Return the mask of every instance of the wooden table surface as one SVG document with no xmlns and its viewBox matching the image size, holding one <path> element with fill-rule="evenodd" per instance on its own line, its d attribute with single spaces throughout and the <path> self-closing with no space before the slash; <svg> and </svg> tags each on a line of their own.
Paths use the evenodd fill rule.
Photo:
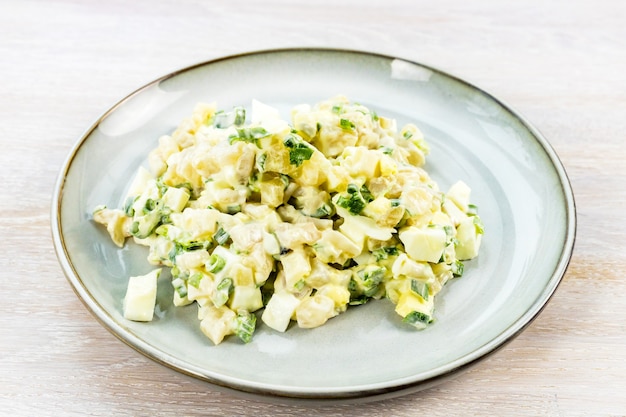
<svg viewBox="0 0 626 417">
<path fill-rule="evenodd" d="M 450 416 L 455 415 L 533 416 L 626 415 L 626 147 L 626 2 L 619 0 L 531 0 L 514 4 L 496 0 L 402 1 L 398 0 L 232 1 L 171 0 L 167 1 L 84 1 L 4 0 L 0 4 L 0 224 L 0 415 L 15 416 L 51 415 L 161 416 L 176 415 Z M 50 231 L 50 207 L 55 179 L 70 149 L 96 118 L 126 94 L 168 72 L 205 60 L 248 51 L 299 46 L 346 48 L 378 52 L 428 64 L 464 78 L 503 100 L 530 120 L 551 142 L 568 171 L 577 202 L 578 228 L 576 245 L 568 271 L 548 306 L 526 331 L 500 351 L 453 380 L 414 395 L 382 401 L 325 408 L 250 400 L 180 375 L 137 354 L 102 327 L 77 298 L 57 262 Z"/>
</svg>

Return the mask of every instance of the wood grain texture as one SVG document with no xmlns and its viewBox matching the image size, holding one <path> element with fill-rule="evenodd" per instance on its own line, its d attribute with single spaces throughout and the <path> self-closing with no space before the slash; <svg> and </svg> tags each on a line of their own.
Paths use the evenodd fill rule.
<svg viewBox="0 0 626 417">
<path fill-rule="evenodd" d="M 506 415 L 511 416 L 626 416 L 626 215 L 626 148 L 623 143 L 626 124 L 626 3 L 619 0 L 529 1 L 513 4 L 494 0 L 400 1 L 241 1 L 79 1 L 7 0 L 0 2 L 0 237 L 0 282 L 4 299 L 0 304 L 0 414 L 10 416 L 54 415 L 163 416 L 175 415 L 330 416 Z M 523 334 L 476 367 L 449 382 L 415 395 L 377 402 L 327 407 L 268 403 L 225 392 L 173 372 L 137 354 L 101 327 L 73 293 L 56 259 L 50 231 L 50 200 L 58 171 L 78 138 L 102 112 L 134 89 L 166 73 L 191 64 L 229 54 L 289 46 L 315 46 L 362 49 L 419 61 L 455 74 L 487 90 L 522 113 L 549 139 L 568 171 L 577 202 L 578 230 L 575 250 L 567 274 L 548 306 Z"/>
</svg>

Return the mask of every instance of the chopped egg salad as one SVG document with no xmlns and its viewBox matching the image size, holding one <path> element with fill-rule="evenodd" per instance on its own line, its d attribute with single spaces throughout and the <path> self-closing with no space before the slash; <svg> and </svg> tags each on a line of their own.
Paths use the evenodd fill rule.
<svg viewBox="0 0 626 417">
<path fill-rule="evenodd" d="M 227 111 L 218 110 L 215 104 L 199 104 L 171 135 L 160 136 L 157 147 L 148 156 L 148 168 L 140 167 L 122 208 L 96 207 L 92 219 L 105 226 L 114 244 L 122 247 L 128 237 L 149 248 L 148 262 L 155 266 L 143 276 L 130 277 L 123 305 L 125 319 L 150 322 L 155 307 L 157 282 L 163 267 L 170 267 L 175 306 L 197 305 L 200 330 L 216 345 L 232 334 L 249 343 L 259 322 L 282 333 L 294 322 L 301 328 L 316 328 L 351 307 L 376 299 L 389 299 L 402 322 L 421 330 L 433 321 L 434 299 L 448 281 L 463 274 L 463 262 L 477 256 L 484 228 L 474 205 L 470 203 L 470 188 L 460 180 L 443 193 L 423 168 L 429 150 L 421 131 L 412 123 L 398 128 L 395 120 L 383 117 L 366 107 L 340 96 L 312 105 L 298 105 L 291 110 L 290 121 L 284 120 L 276 109 L 253 99 L 251 112 L 240 106 Z"/>
</svg>

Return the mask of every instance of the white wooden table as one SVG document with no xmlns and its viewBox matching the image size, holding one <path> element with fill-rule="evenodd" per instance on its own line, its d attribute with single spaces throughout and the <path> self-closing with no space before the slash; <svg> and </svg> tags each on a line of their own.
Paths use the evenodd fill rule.
<svg viewBox="0 0 626 417">
<path fill-rule="evenodd" d="M 4 0 L 0 2 L 0 266 L 0 415 L 15 416 L 51 415 L 180 416 L 210 415 L 417 416 L 486 415 L 531 416 L 626 415 L 626 146 L 626 3 L 619 0 L 528 1 L 515 4 L 492 0 L 399 1 L 193 1 L 82 1 Z M 209 59 L 253 50 L 306 46 L 358 49 L 392 55 L 438 67 L 480 86 L 522 113 L 550 140 L 568 170 L 578 205 L 578 233 L 574 255 L 564 280 L 545 310 L 522 335 L 491 357 L 455 379 L 421 393 L 387 401 L 326 408 L 285 405 L 245 399 L 175 373 L 131 350 L 99 325 L 74 294 L 57 261 L 50 233 L 50 202 L 56 176 L 71 147 L 97 117 L 127 93 L 168 72 Z"/>
</svg>

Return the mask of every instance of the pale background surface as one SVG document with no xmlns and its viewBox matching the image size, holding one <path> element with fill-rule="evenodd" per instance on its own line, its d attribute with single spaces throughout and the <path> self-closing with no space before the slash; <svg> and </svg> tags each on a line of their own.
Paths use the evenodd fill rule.
<svg viewBox="0 0 626 417">
<path fill-rule="evenodd" d="M 626 415 L 626 215 L 626 177 L 624 140 L 626 119 L 626 1 L 528 1 L 512 6 L 496 0 L 398 1 L 190 1 L 1 1 L 0 6 L 0 286 L 4 298 L 0 305 L 0 416 L 67 415 L 222 415 L 405 416 L 494 415 L 531 416 Z M 434 66 L 477 84 L 525 115 L 552 143 L 569 173 L 577 201 L 579 227 L 575 251 L 568 272 L 547 308 L 521 336 L 479 365 L 451 381 L 421 393 L 387 401 L 322 409 L 248 400 L 174 373 L 134 352 L 99 325 L 74 294 L 57 261 L 50 233 L 50 202 L 56 176 L 71 147 L 99 115 L 131 91 L 164 74 L 201 61 L 252 50 L 299 46 L 352 48 L 388 54 Z"/>
</svg>

